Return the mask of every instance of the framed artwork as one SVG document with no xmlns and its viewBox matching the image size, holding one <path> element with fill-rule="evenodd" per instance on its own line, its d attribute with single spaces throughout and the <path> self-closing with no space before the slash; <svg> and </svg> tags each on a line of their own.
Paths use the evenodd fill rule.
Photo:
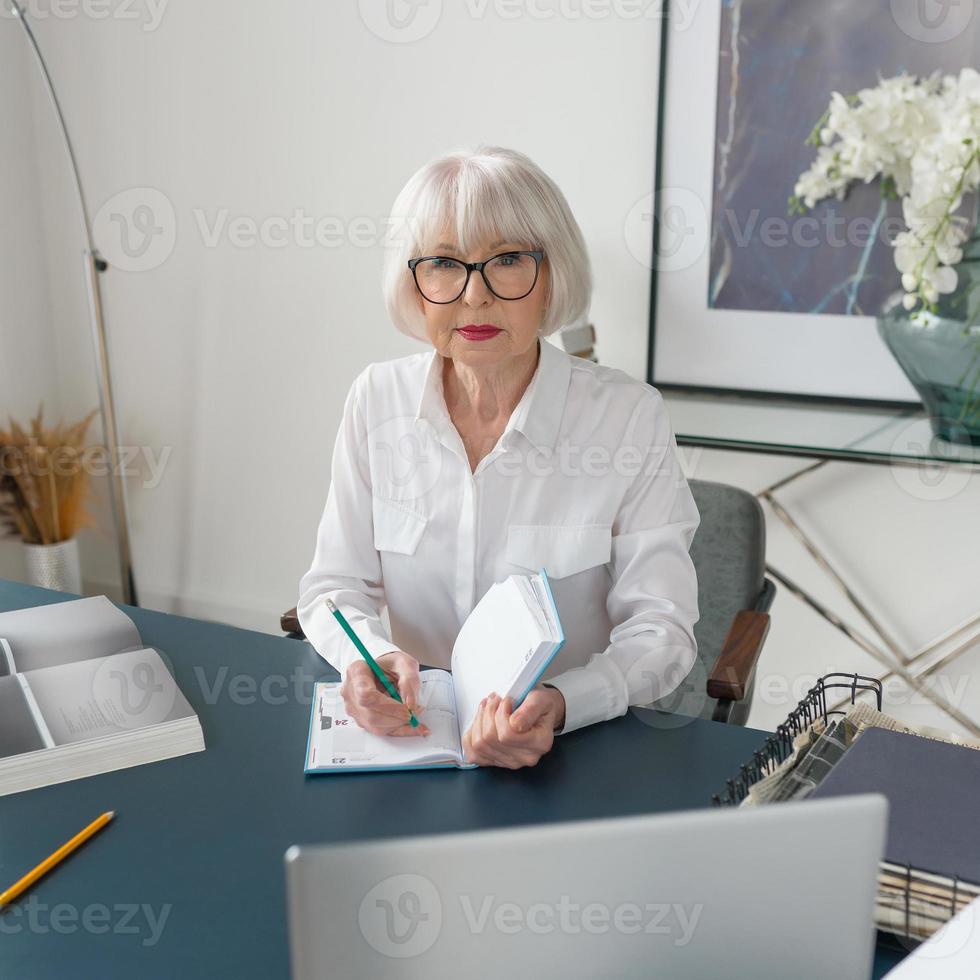
<svg viewBox="0 0 980 980">
<path fill-rule="evenodd" d="M 826 109 L 833 91 L 850 94 L 895 74 L 955 73 L 974 62 L 980 43 L 980 18 L 947 5 L 932 21 L 920 0 L 825 0 L 705 0 L 693 5 L 671 0 L 662 32 L 653 228 L 648 381 L 657 386 L 907 406 L 919 403 L 918 396 L 878 335 L 875 315 L 901 287 L 890 242 L 903 227 L 900 201 L 884 201 L 877 182 L 852 186 L 845 200 L 826 199 L 802 215 L 789 215 L 788 200 L 800 175 L 811 165 L 817 149 L 804 141 Z"/>
</svg>

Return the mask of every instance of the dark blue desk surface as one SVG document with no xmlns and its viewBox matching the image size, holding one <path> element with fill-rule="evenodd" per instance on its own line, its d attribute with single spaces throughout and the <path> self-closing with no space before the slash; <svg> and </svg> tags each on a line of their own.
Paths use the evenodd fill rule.
<svg viewBox="0 0 980 980">
<path fill-rule="evenodd" d="M 197 977 L 275 978 L 288 976 L 283 853 L 291 844 L 492 827 L 702 807 L 763 739 L 759 732 L 695 719 L 671 729 L 643 710 L 562 737 L 536 768 L 517 771 L 496 769 L 304 777 L 303 768 L 312 681 L 336 676 L 307 643 L 126 606 L 146 642 L 169 655 L 180 687 L 200 715 L 208 750 L 202 753 L 0 798 L 0 883 L 5 887 L 104 810 L 117 810 L 116 821 L 29 892 L 0 918 L 0 977 L 20 980 L 90 975 L 102 978 Z M 0 610 L 63 601 L 71 596 L 0 580 Z M 898 953 L 879 947 L 874 978 L 900 959 Z"/>
</svg>

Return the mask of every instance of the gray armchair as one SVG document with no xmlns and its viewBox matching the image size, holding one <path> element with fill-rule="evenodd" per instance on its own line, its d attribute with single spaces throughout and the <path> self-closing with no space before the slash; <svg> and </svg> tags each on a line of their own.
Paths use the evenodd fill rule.
<svg viewBox="0 0 980 980">
<path fill-rule="evenodd" d="M 769 629 L 769 609 L 775 595 L 775 584 L 765 576 L 766 524 L 760 503 L 750 492 L 722 483 L 690 479 L 689 483 L 702 519 L 692 543 L 691 554 L 698 577 L 700 618 L 694 629 L 699 651 L 697 664 L 678 691 L 664 701 L 682 701 L 674 710 L 736 724 L 744 724 L 750 710 L 755 683 L 755 669 Z"/>
<path fill-rule="evenodd" d="M 698 576 L 700 617 L 695 629 L 699 657 L 693 670 L 674 693 L 652 705 L 662 710 L 743 725 L 750 710 L 755 681 L 755 668 L 770 626 L 768 610 L 775 594 L 775 585 L 765 577 L 765 522 L 761 506 L 753 495 L 739 488 L 709 481 L 689 480 L 702 519 L 692 543 L 691 554 Z M 281 617 L 281 629 L 293 638 L 304 638 L 294 607 Z"/>
</svg>

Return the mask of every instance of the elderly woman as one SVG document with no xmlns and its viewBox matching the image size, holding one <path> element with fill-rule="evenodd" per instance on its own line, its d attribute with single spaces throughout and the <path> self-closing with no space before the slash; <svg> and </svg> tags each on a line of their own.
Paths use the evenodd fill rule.
<svg viewBox="0 0 980 980">
<path fill-rule="evenodd" d="M 489 586 L 511 575 L 546 568 L 567 641 L 520 707 L 489 693 L 462 742 L 468 761 L 512 768 L 534 765 L 553 745 L 554 736 L 612 718 L 670 693 L 689 672 L 696 658 L 697 582 L 688 548 L 701 518 L 677 460 L 673 434 L 660 392 L 620 371 L 570 356 L 543 338 L 588 312 L 592 278 L 583 237 L 560 189 L 530 159 L 510 149 L 482 147 L 436 159 L 412 176 L 393 206 L 393 216 L 408 216 L 402 241 L 388 251 L 384 276 L 386 308 L 398 329 L 431 345 L 429 351 L 365 367 L 349 390 L 332 460 L 332 480 L 319 527 L 312 566 L 299 583 L 298 619 L 315 649 L 341 673 L 346 710 L 363 728 L 376 734 L 425 738 L 429 729 L 408 725 L 408 706 L 420 706 L 419 664 L 447 668 L 458 629 Z M 323 598 L 330 597 L 398 688 L 404 705 L 388 696 L 329 612 Z"/>
</svg>

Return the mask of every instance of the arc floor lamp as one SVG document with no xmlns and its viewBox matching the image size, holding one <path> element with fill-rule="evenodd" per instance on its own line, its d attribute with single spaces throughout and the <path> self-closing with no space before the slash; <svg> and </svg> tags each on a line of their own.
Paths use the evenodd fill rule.
<svg viewBox="0 0 980 980">
<path fill-rule="evenodd" d="M 92 339 L 98 378 L 100 406 L 105 441 L 112 460 L 108 484 L 117 540 L 124 603 L 137 606 L 138 601 L 132 564 L 128 525 L 126 488 L 119 465 L 118 440 L 100 282 L 100 275 L 107 270 L 108 264 L 94 245 L 90 217 L 73 147 L 61 107 L 46 64 L 24 8 L 18 0 L 7 0 L 13 15 L 21 24 L 34 55 L 58 122 L 74 183 L 84 235 L 84 261 Z"/>
</svg>

